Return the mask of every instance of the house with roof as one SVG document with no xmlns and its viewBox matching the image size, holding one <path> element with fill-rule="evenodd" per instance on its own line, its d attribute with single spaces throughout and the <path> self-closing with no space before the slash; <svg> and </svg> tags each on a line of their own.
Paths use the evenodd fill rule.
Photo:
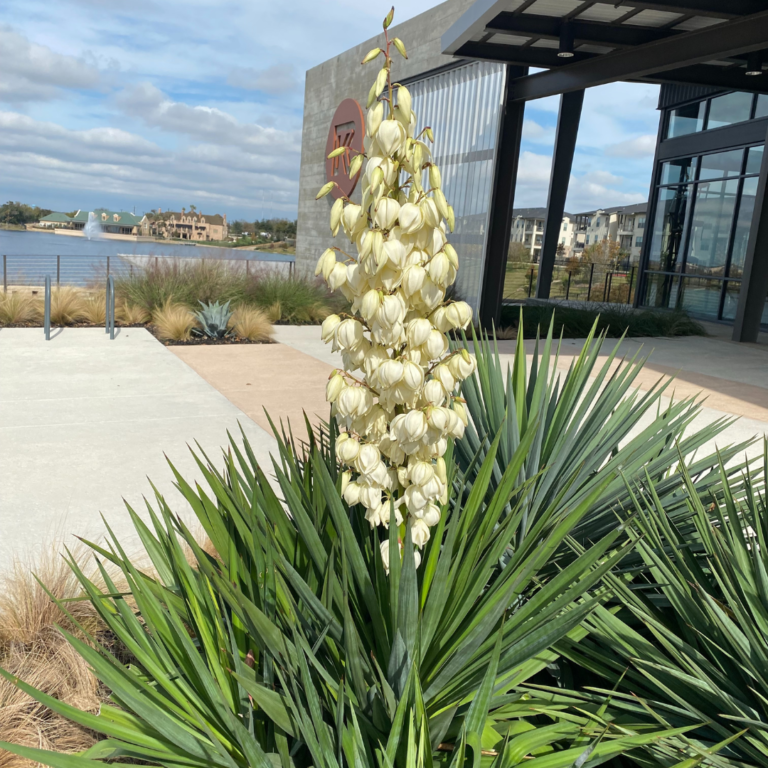
<svg viewBox="0 0 768 768">
<path fill-rule="evenodd" d="M 57 212 L 53 212 L 41 218 L 37 223 L 39 227 L 54 229 L 55 228 L 70 228 L 72 224 L 72 221 L 70 217 L 63 213 Z"/>
<path fill-rule="evenodd" d="M 108 234 L 135 235 L 141 234 L 142 222 L 145 216 L 139 216 L 130 212 L 120 211 L 112 211 L 107 209 L 97 208 L 93 212 L 103 232 Z M 71 220 L 72 228 L 78 230 L 83 230 L 89 219 L 90 212 L 85 210 L 79 210 Z"/>
<path fill-rule="evenodd" d="M 142 227 L 141 234 L 169 239 L 173 238 L 194 241 L 221 241 L 226 240 L 229 232 L 226 214 L 206 214 L 193 210 L 188 211 L 182 207 L 180 212 L 168 211 L 164 212 L 160 208 L 156 212 L 145 217 L 146 221 Z"/>
</svg>

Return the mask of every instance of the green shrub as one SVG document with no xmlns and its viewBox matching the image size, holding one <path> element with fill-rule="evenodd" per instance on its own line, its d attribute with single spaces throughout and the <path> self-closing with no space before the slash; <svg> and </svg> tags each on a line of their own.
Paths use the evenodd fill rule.
<svg viewBox="0 0 768 768">
<path fill-rule="evenodd" d="M 636 310 L 626 305 L 606 304 L 597 309 L 585 309 L 562 306 L 526 305 L 523 314 L 523 334 L 530 338 L 535 337 L 539 327 L 548 327 L 554 315 L 554 335 L 569 338 L 586 338 L 596 322 L 598 333 L 604 333 L 610 338 L 629 337 L 707 336 L 705 329 L 683 311 Z M 520 305 L 504 305 L 501 310 L 499 328 L 519 328 Z"/>
<path fill-rule="evenodd" d="M 253 275 L 246 285 L 243 302 L 265 310 L 273 323 L 296 324 L 314 324 L 319 323 L 332 312 L 337 312 L 345 305 L 343 297 L 330 294 L 322 282 L 312 277 L 298 276 L 289 279 L 277 272 L 266 272 Z"/>
<path fill-rule="evenodd" d="M 196 312 L 200 304 L 231 303 L 233 310 L 239 306 L 252 306 L 264 310 L 273 322 L 292 324 L 320 323 L 329 313 L 341 311 L 345 305 L 344 299 L 330 294 L 322 282 L 310 276 L 290 276 L 276 270 L 259 269 L 250 274 L 243 270 L 213 259 L 173 259 L 149 263 L 145 269 L 135 271 L 132 275 L 118 278 L 115 292 L 122 302 L 142 309 L 151 314 L 170 303 L 183 305 Z"/>
</svg>

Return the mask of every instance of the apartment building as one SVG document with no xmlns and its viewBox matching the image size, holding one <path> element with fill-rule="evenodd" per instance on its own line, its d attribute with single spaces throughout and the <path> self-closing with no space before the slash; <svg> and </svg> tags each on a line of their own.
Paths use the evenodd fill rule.
<svg viewBox="0 0 768 768">
<path fill-rule="evenodd" d="M 219 241 L 226 240 L 229 231 L 226 214 L 205 214 L 192 210 L 188 211 L 182 207 L 181 212 L 165 211 L 158 209 L 156 213 L 148 215 L 141 234 L 165 238 L 176 238 L 185 240 L 204 241 Z"/>
</svg>

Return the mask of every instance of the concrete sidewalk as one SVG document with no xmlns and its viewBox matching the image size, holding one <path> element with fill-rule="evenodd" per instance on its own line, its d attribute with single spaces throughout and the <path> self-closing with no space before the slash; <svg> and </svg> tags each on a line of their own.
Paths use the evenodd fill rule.
<svg viewBox="0 0 768 768">
<path fill-rule="evenodd" d="M 25 556 L 54 539 L 73 544 L 73 533 L 98 540 L 104 532 L 101 513 L 128 547 L 137 543 L 122 498 L 140 512 L 144 507 L 142 496 L 151 497 L 150 477 L 175 511 L 185 513 L 185 506 L 174 486 L 164 452 L 187 480 L 200 477 L 187 446 L 198 441 L 214 461 L 227 441 L 226 430 L 238 435 L 240 422 L 259 460 L 270 466 L 275 439 L 143 329 L 121 328 L 112 342 L 101 329 L 63 329 L 46 343 L 41 329 L 0 329 L 0 570 L 16 556 Z"/>
</svg>

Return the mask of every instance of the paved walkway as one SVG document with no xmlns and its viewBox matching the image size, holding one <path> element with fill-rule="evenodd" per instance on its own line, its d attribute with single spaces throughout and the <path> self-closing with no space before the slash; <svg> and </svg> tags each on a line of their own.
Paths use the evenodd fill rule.
<svg viewBox="0 0 768 768">
<path fill-rule="evenodd" d="M 296 434 L 303 434 L 304 412 L 315 423 L 328 418 L 324 384 L 341 357 L 321 342 L 318 327 L 276 327 L 276 345 L 164 347 L 143 329 L 121 329 L 113 342 L 99 329 L 66 329 L 45 343 L 41 329 L 1 329 L 0 339 L 0 570 L 14 555 L 22 555 L 57 537 L 69 541 L 72 533 L 98 538 L 103 531 L 101 512 L 123 540 L 133 532 L 122 502 L 123 496 L 139 511 L 143 494 L 151 495 L 149 476 L 175 509 L 184 512 L 164 458 L 165 451 L 186 478 L 198 476 L 185 444 L 199 441 L 213 459 L 226 442 L 226 429 L 236 432 L 241 422 L 262 464 L 270 467 L 270 453 L 275 446 L 264 410 L 276 421 L 290 420 Z M 741 417 L 715 441 L 721 446 L 768 433 L 768 346 L 738 345 L 719 338 L 633 339 L 622 342 L 619 353 L 629 358 L 639 352 L 652 355 L 636 382 L 645 391 L 661 377 L 677 376 L 673 386 L 676 399 L 701 392 L 708 398 L 692 429 L 728 415 Z M 582 340 L 565 340 L 558 367 L 565 372 L 582 347 Z M 515 341 L 499 342 L 503 363 L 511 362 Z M 608 339 L 602 351 L 606 356 L 616 343 Z M 527 342 L 526 349 L 530 356 L 534 342 Z"/>
<path fill-rule="evenodd" d="M 122 539 L 130 542 L 133 529 L 123 503 L 123 497 L 138 511 L 143 509 L 142 495 L 151 496 L 150 477 L 176 511 L 184 511 L 164 457 L 166 453 L 186 479 L 200 476 L 187 447 L 197 440 L 214 460 L 227 440 L 226 429 L 237 434 L 240 421 L 258 457 L 267 463 L 275 439 L 143 329 L 122 328 L 113 342 L 99 329 L 63 329 L 46 343 L 41 329 L 0 329 L 0 568 L 55 539 L 72 543 L 72 534 L 99 538 L 104 530 L 101 513 Z"/>
</svg>

